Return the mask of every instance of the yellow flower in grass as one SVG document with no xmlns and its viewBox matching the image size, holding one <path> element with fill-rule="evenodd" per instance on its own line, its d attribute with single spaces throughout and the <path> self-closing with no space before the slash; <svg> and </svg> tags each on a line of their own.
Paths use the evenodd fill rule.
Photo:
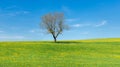
<svg viewBox="0 0 120 67">
<path fill-rule="evenodd" d="M 59 54 L 61 55 L 59 56 L 63 57 L 67 55 L 67 54 L 68 53 L 64 52 Z"/>
<path fill-rule="evenodd" d="M 40 67 L 42 66 L 37 66 Z"/>
<path fill-rule="evenodd" d="M 19 57 L 19 54 L 17 53 L 13 53 L 13 56 L 18 57 Z"/>
<path fill-rule="evenodd" d="M 17 62 L 16 58 L 12 58 L 12 62 Z"/>
<path fill-rule="evenodd" d="M 120 55 L 113 55 L 114 58 L 119 58 L 120 60 Z"/>
</svg>

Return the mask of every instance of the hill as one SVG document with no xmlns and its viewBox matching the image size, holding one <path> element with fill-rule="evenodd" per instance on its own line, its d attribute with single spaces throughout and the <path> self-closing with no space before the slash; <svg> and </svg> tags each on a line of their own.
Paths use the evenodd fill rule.
<svg viewBox="0 0 120 67">
<path fill-rule="evenodd" d="M 120 38 L 116 38 L 112 39 L 113 38 L 109 39 L 99 39 L 85 40 L 67 41 L 62 41 L 57 43 L 49 42 L 0 42 L 0 67 L 119 67 L 120 65 Z"/>
<path fill-rule="evenodd" d="M 105 39 L 101 38 L 103 39 L 95 39 L 83 40 L 80 41 L 84 42 L 120 42 L 120 38 L 103 38 Z"/>
</svg>

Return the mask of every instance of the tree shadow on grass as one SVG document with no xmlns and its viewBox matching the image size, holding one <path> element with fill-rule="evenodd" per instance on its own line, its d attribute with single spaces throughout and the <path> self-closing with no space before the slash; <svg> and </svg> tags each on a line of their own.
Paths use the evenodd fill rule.
<svg viewBox="0 0 120 67">
<path fill-rule="evenodd" d="M 70 41 L 56 41 L 58 42 L 50 41 L 43 41 L 41 42 L 48 43 L 56 43 L 56 44 L 58 43 L 61 44 L 59 43 L 64 44 L 76 43 L 82 43 L 82 42 Z"/>
<path fill-rule="evenodd" d="M 62 43 L 66 44 L 75 43 L 81 43 L 83 42 L 79 42 L 71 41 L 59 41 L 55 43 L 61 43 L 62 45 Z"/>
</svg>

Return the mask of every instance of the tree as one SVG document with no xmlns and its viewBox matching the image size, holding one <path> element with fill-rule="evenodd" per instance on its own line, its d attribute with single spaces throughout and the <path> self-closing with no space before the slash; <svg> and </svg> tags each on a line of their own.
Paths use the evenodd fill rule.
<svg viewBox="0 0 120 67">
<path fill-rule="evenodd" d="M 68 27 L 64 22 L 64 14 L 62 13 L 57 13 L 59 12 L 55 13 L 49 13 L 47 14 L 42 16 L 41 20 L 41 24 L 40 24 L 42 29 L 44 29 L 50 34 L 51 34 L 54 39 L 54 42 L 57 42 L 57 37 L 58 37 L 60 33 L 61 35 L 63 31 L 68 29 Z"/>
</svg>

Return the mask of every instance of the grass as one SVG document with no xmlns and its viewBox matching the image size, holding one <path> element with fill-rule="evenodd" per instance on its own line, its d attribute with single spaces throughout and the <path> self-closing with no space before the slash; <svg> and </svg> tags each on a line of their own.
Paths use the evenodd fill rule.
<svg viewBox="0 0 120 67">
<path fill-rule="evenodd" d="M 101 39 L 85 40 L 67 41 L 62 41 L 58 43 L 48 42 L 0 42 L 0 67 L 120 67 L 120 40 L 119 38 L 116 38 L 112 39 Z"/>
</svg>

